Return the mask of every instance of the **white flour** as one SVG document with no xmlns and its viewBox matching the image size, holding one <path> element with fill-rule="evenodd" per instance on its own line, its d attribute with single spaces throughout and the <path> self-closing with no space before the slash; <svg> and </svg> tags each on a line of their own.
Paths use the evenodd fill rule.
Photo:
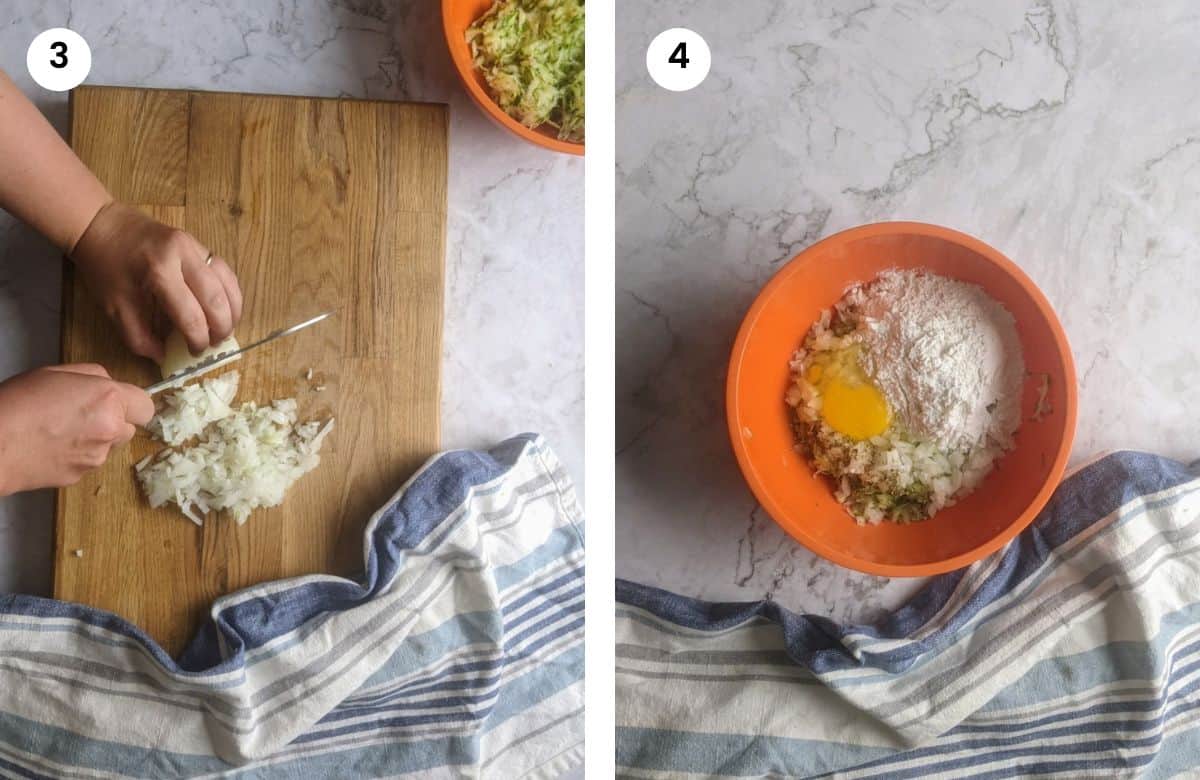
<svg viewBox="0 0 1200 780">
<path fill-rule="evenodd" d="M 1020 401 L 1024 372 L 1022 352 L 1012 315 L 978 286 L 932 274 L 896 270 L 884 272 L 871 284 L 851 292 L 848 301 L 861 317 L 862 365 L 889 401 L 899 422 L 913 434 L 931 440 L 943 451 L 983 448 L 1009 449 L 1020 418 Z"/>
</svg>

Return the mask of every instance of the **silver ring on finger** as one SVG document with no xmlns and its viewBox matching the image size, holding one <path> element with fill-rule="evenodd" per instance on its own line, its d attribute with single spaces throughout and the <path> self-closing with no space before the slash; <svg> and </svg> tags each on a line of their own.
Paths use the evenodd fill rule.
<svg viewBox="0 0 1200 780">
<path fill-rule="evenodd" d="M 214 256 L 213 252 L 209 251 L 205 260 L 205 266 L 211 266 Z"/>
</svg>

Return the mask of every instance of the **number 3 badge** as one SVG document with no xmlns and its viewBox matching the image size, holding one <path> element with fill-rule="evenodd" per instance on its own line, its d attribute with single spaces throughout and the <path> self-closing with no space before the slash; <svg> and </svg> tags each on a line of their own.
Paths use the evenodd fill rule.
<svg viewBox="0 0 1200 780">
<path fill-rule="evenodd" d="M 90 71 L 92 60 L 90 48 L 82 36 L 68 28 L 53 28 L 40 33 L 32 42 L 27 52 L 27 67 L 30 74 L 41 87 L 50 91 L 61 92 L 70 90 L 82 83 Z"/>
</svg>

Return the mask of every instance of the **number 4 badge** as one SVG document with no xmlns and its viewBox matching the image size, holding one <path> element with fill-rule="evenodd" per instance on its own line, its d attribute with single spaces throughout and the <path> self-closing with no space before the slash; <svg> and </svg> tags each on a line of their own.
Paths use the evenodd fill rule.
<svg viewBox="0 0 1200 780">
<path fill-rule="evenodd" d="M 697 32 L 684 28 L 671 28 L 657 35 L 649 45 L 646 55 L 646 65 L 650 76 L 659 86 L 672 91 L 682 92 L 693 89 L 705 80 L 711 66 L 711 55 L 707 43 Z"/>
</svg>

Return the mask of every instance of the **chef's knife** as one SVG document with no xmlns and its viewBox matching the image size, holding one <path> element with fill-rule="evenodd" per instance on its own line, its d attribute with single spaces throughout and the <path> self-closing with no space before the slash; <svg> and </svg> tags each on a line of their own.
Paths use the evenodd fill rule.
<svg viewBox="0 0 1200 780">
<path fill-rule="evenodd" d="M 178 372 L 146 388 L 146 392 L 151 395 L 179 385 L 191 377 L 230 363 L 246 352 L 282 337 L 290 335 L 330 317 L 334 312 L 328 311 L 286 328 L 275 331 L 263 338 L 239 349 L 214 355 L 184 371 Z"/>
</svg>

